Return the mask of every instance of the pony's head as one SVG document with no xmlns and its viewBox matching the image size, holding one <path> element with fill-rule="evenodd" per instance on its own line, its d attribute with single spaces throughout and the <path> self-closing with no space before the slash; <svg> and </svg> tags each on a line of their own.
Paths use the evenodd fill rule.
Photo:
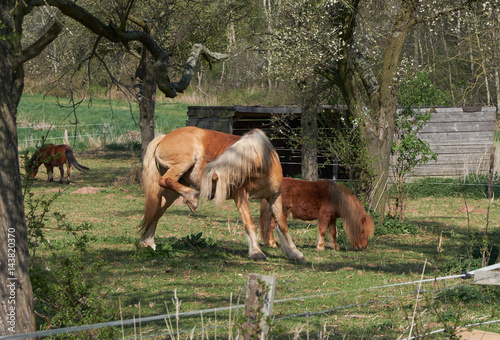
<svg viewBox="0 0 500 340">
<path fill-rule="evenodd" d="M 38 169 L 40 165 L 38 159 L 38 151 L 33 154 L 33 155 L 30 159 L 30 160 L 26 165 L 26 172 L 31 179 L 35 179 L 36 175 L 37 175 Z"/>
<path fill-rule="evenodd" d="M 365 213 L 360 217 L 359 224 L 359 229 L 356 234 L 356 237 L 350 239 L 353 249 L 358 251 L 366 249 L 368 246 L 368 239 L 372 237 L 374 233 L 374 223 L 372 217 Z"/>
</svg>

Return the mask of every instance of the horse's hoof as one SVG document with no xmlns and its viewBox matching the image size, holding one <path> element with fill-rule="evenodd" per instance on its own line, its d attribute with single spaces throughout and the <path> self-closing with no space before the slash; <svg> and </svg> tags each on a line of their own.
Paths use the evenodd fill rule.
<svg viewBox="0 0 500 340">
<path fill-rule="evenodd" d="M 340 250 L 339 246 L 336 244 L 332 244 L 331 247 L 333 250 L 338 251 Z"/>
<path fill-rule="evenodd" d="M 186 201 L 188 202 L 186 202 L 188 206 L 192 213 L 196 213 L 194 212 L 196 211 L 198 204 L 197 200 L 196 203 L 192 202 L 188 200 Z"/>
<path fill-rule="evenodd" d="M 141 246 L 144 248 L 150 247 L 154 250 L 156 250 L 156 244 L 155 244 L 153 240 L 153 242 L 149 241 L 143 241 L 142 243 L 141 241 Z"/>
<path fill-rule="evenodd" d="M 316 248 L 317 251 L 324 251 L 325 249 L 325 247 L 323 246 L 319 246 L 319 244 Z"/>
<path fill-rule="evenodd" d="M 276 243 L 277 242 L 271 242 L 267 244 L 269 247 L 274 248 L 278 248 L 278 247 Z"/>
<path fill-rule="evenodd" d="M 250 258 L 250 259 L 258 261 L 265 261 L 266 259 L 266 257 L 264 253 L 260 252 L 255 252 L 249 256 Z"/>
</svg>

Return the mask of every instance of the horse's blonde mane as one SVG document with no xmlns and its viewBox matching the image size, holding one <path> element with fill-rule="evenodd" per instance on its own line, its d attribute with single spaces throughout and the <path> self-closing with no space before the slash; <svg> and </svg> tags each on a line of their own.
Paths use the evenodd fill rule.
<svg viewBox="0 0 500 340">
<path fill-rule="evenodd" d="M 235 190 L 245 184 L 245 182 L 256 174 L 256 172 L 265 173 L 269 172 L 272 165 L 273 159 L 276 155 L 274 148 L 264 133 L 260 129 L 255 129 L 245 135 L 239 140 L 231 146 L 212 162 L 208 163 L 203 171 L 200 186 L 200 198 L 205 199 L 209 199 L 212 195 L 212 191 L 213 179 L 217 178 L 217 182 L 214 200 L 217 205 L 221 205 Z"/>
<path fill-rule="evenodd" d="M 337 202 L 339 208 L 338 212 L 343 221 L 344 228 L 347 236 L 350 241 L 352 246 L 355 247 L 355 240 L 358 240 L 360 233 L 363 227 L 368 238 L 374 235 L 374 226 L 372 218 L 367 214 L 360 200 L 353 194 L 351 190 L 328 179 L 327 186 L 330 193 L 332 202 Z"/>
</svg>

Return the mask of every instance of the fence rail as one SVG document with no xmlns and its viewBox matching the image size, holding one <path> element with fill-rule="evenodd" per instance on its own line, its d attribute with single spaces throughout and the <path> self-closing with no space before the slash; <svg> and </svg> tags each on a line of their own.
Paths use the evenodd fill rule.
<svg viewBox="0 0 500 340">
<path fill-rule="evenodd" d="M 89 325 L 85 325 L 21 334 L 0 336 L 0 340 L 9 340 L 51 336 L 97 329 L 107 327 L 122 327 L 126 325 L 135 325 L 150 322 L 170 319 L 172 316 L 179 317 L 187 317 L 240 309 L 245 308 L 245 305 L 233 305 L 235 306 L 222 307 L 193 311 L 178 313 L 174 315 L 168 314 L 114 321 Z M 468 280 L 473 279 L 476 273 L 497 270 L 500 268 L 500 263 L 494 265 L 463 273 L 464 274 L 440 277 L 376 286 L 361 288 L 348 291 L 338 291 L 327 293 L 303 296 L 297 296 L 292 298 L 276 299 L 272 303 L 275 305 L 281 303 L 296 301 L 302 302 L 309 299 L 323 298 L 334 295 L 359 293 L 363 291 L 389 289 L 390 288 L 414 285 L 418 285 L 417 291 L 413 293 L 421 294 L 425 291 L 421 288 L 422 283 L 430 283 L 440 281 L 457 279 Z M 315 315 L 323 315 L 332 311 L 332 309 L 316 312 L 312 312 L 305 311 L 304 313 L 281 317 L 275 320 L 288 318 L 303 317 L 311 318 Z M 352 304 L 347 306 L 337 306 L 335 310 L 345 309 L 354 306 L 360 306 L 363 304 Z M 364 305 L 381 302 L 373 300 L 364 304 Z M 486 323 L 500 322 L 500 320 L 490 321 L 483 322 Z M 443 331 L 438 329 L 436 332 Z M 473 325 L 480 325 L 480 323 Z"/>
</svg>

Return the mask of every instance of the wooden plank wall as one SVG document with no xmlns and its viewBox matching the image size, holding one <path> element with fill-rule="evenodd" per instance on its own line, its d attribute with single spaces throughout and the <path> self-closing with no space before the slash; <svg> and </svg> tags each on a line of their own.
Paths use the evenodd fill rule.
<svg viewBox="0 0 500 340">
<path fill-rule="evenodd" d="M 421 139 L 427 141 L 434 152 L 438 153 L 438 159 L 416 168 L 410 180 L 426 177 L 452 177 L 465 176 L 469 174 L 487 174 L 490 155 L 490 149 L 494 143 L 495 121 L 495 107 L 454 107 L 452 108 L 435 108 L 430 120 L 418 134 Z M 219 107 L 192 106 L 188 108 L 188 119 L 187 124 L 233 134 L 240 135 L 254 128 L 260 128 L 270 135 L 271 119 L 271 114 L 293 114 L 300 115 L 301 109 L 297 107 L 224 106 Z M 272 141 L 279 154 L 285 175 L 293 177 L 300 174 L 301 168 L 301 159 L 300 150 L 292 150 L 287 148 L 283 141 L 273 139 Z M 331 178 L 338 175 L 335 167 L 330 165 L 319 169 L 319 178 Z M 429 110 L 423 107 L 422 111 Z"/>
<path fill-rule="evenodd" d="M 412 175 L 412 179 L 424 177 L 452 177 L 465 176 L 471 174 L 488 174 L 491 149 L 494 143 L 495 123 L 496 112 L 494 107 L 451 107 L 449 108 L 437 108 L 433 110 L 432 117 L 417 135 L 423 140 L 428 142 L 432 150 L 438 154 L 438 160 L 417 167 Z M 420 109 L 424 111 L 429 109 Z"/>
</svg>

